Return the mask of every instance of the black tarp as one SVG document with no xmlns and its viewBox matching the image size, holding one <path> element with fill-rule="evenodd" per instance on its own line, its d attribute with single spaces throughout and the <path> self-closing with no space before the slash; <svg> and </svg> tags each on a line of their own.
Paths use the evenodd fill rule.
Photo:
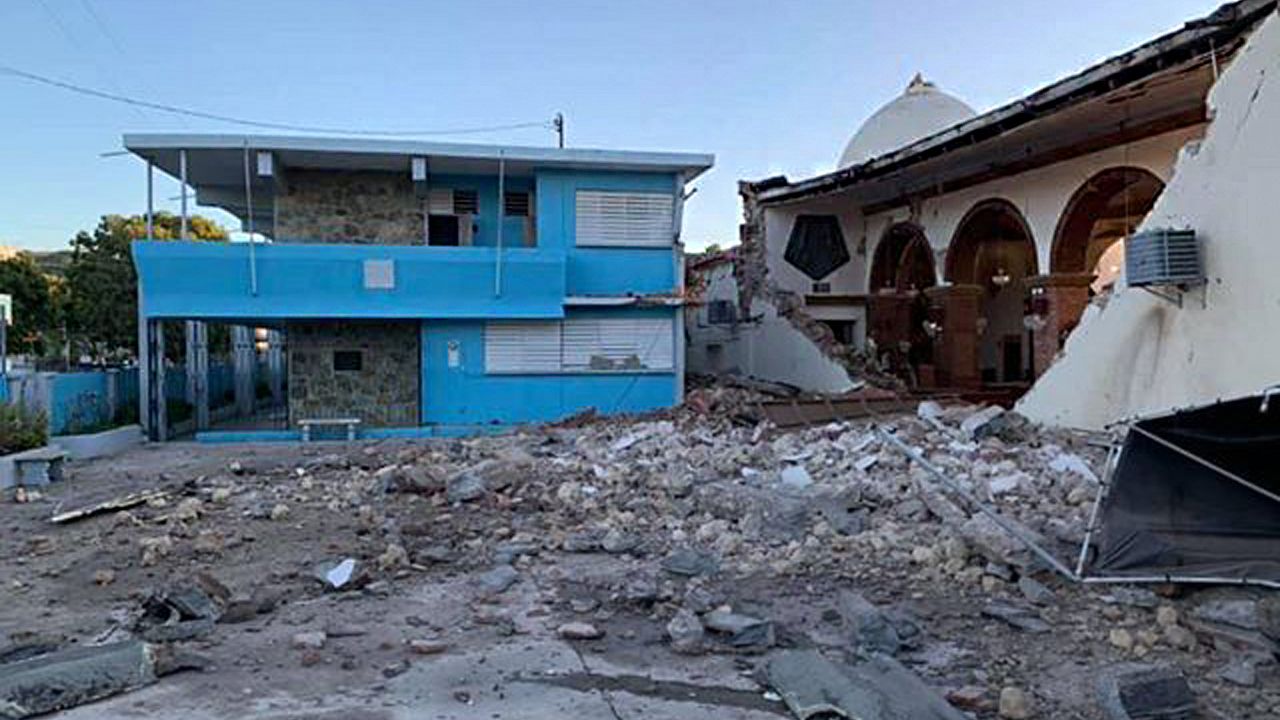
<svg viewBox="0 0 1280 720">
<path fill-rule="evenodd" d="M 1187 578 L 1280 582 L 1280 451 L 1280 396 L 1275 397 L 1267 412 L 1261 412 L 1261 396 L 1234 400 L 1137 422 L 1131 429 L 1121 450 L 1100 515 L 1101 530 L 1096 539 L 1092 575 L 1135 577 L 1177 576 Z"/>
</svg>

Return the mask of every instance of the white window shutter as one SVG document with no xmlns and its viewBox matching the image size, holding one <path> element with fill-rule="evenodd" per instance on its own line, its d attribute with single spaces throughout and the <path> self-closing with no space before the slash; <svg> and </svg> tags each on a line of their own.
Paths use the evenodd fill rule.
<svg viewBox="0 0 1280 720">
<path fill-rule="evenodd" d="M 561 371 L 561 327 L 558 321 L 535 321 L 531 322 L 488 322 L 485 328 L 485 367 L 487 373 L 555 373 Z"/>
<path fill-rule="evenodd" d="M 674 324 L 670 318 L 593 319 L 573 319 L 564 321 L 562 364 L 565 371 L 670 370 L 674 368 Z"/>
<path fill-rule="evenodd" d="M 649 247 L 671 246 L 674 241 L 674 196 L 667 193 L 601 191 L 578 190 L 575 197 L 577 245 L 626 247 L 630 246 Z"/>
<path fill-rule="evenodd" d="M 452 189 L 431 189 L 428 194 L 428 212 L 432 214 L 441 214 L 446 215 L 454 213 L 454 198 Z"/>
</svg>

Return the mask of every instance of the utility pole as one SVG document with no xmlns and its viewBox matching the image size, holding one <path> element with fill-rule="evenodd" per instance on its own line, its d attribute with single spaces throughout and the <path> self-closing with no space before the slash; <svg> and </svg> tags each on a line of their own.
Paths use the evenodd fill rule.
<svg viewBox="0 0 1280 720">
<path fill-rule="evenodd" d="M 557 112 L 553 120 L 552 126 L 558 137 L 558 147 L 563 149 L 565 145 L 565 122 L 563 113 Z"/>
</svg>

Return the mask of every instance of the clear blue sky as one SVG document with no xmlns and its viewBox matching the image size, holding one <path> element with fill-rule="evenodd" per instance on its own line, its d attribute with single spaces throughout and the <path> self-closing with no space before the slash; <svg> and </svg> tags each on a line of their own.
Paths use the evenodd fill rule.
<svg viewBox="0 0 1280 720">
<path fill-rule="evenodd" d="M 460 2 L 368 0 L 5 0 L 0 3 L 0 63 L 95 88 L 211 112 L 279 122 L 359 128 L 450 128 L 541 120 L 565 112 L 570 146 L 712 152 L 718 161 L 687 210 L 685 239 L 691 247 L 735 241 L 739 214 L 735 182 L 782 172 L 798 178 L 830 169 L 849 134 L 877 107 L 900 92 L 916 70 L 980 110 L 990 109 L 1213 10 L 1216 0 L 1026 0 L 957 2 L 938 0 L 695 0 Z M 132 157 L 102 158 L 126 131 L 253 131 L 114 104 L 0 75 L 0 243 L 39 249 L 63 248 L 76 230 L 92 227 L 100 214 L 142 212 L 145 203 L 144 166 Z M 551 132 L 536 129 L 447 139 L 550 145 Z M 161 207 L 175 208 L 176 183 L 160 186 Z"/>
</svg>

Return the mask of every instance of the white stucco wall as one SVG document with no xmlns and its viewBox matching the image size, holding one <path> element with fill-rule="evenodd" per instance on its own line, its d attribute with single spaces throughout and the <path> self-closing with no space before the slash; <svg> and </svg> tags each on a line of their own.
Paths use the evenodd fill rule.
<svg viewBox="0 0 1280 720">
<path fill-rule="evenodd" d="M 843 366 L 827 357 L 784 318 L 779 317 L 773 304 L 756 298 L 749 318 L 741 318 L 736 326 L 711 325 L 707 320 L 707 304 L 697 308 L 688 322 L 687 368 L 691 372 L 718 374 L 735 374 L 793 385 L 812 392 L 839 393 L 852 389 L 854 385 Z M 706 274 L 708 284 L 703 296 L 706 303 L 718 299 L 738 302 L 737 282 L 728 263 L 712 267 Z"/>
<path fill-rule="evenodd" d="M 1118 289 L 1104 310 L 1093 309 L 1069 339 L 1063 354 L 1017 407 L 1034 420 L 1073 427 L 1098 428 L 1117 420 L 1249 394 L 1280 380 L 1280 338 L 1275 331 L 1280 325 L 1280 242 L 1276 242 L 1280 218 L 1280 19 L 1273 14 L 1253 36 L 1215 85 L 1209 99 L 1214 118 L 1200 147 L 1187 149 L 1177 166 L 1176 174 L 1144 224 L 1148 228 L 1166 226 L 1195 228 L 1201 240 L 1208 286 L 1187 295 L 1181 308 L 1134 288 Z"/>
<path fill-rule="evenodd" d="M 868 270 L 867 257 L 858 253 L 863 233 L 862 215 L 855 203 L 840 197 L 816 199 L 803 204 L 765 209 L 766 256 L 770 279 L 777 288 L 802 295 L 809 294 L 813 282 L 830 282 L 832 294 L 858 293 L 863 291 Z M 834 215 L 838 218 L 851 260 L 824 278 L 815 280 L 785 261 L 784 256 L 796 216 L 805 214 Z"/>
</svg>

